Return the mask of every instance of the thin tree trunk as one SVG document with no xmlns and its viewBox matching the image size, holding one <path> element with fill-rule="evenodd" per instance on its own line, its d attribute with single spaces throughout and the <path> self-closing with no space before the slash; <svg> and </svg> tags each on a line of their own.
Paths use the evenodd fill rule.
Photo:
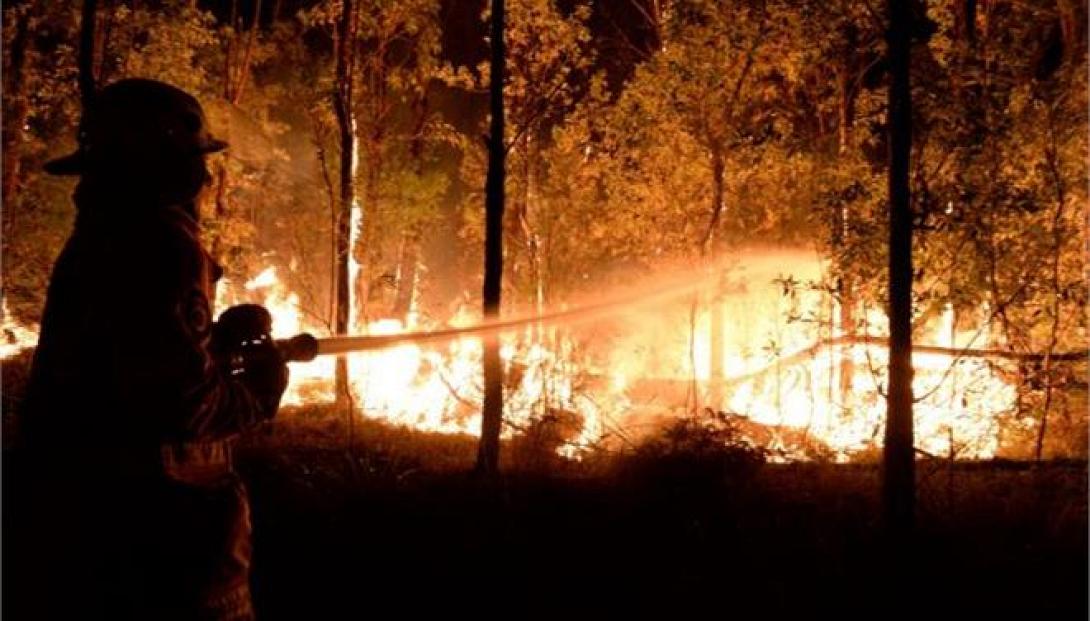
<svg viewBox="0 0 1090 621">
<path fill-rule="evenodd" d="M 334 325 L 334 334 L 345 335 L 349 330 L 350 287 L 351 215 L 354 199 L 354 163 L 356 146 L 354 122 L 352 115 L 352 101 L 354 70 L 353 44 L 354 40 L 353 15 L 353 0 L 342 0 L 342 13 L 340 17 L 337 36 L 336 81 L 334 87 L 333 102 L 338 124 L 341 151 L 339 175 L 340 186 L 339 209 L 335 230 L 336 315 Z M 335 393 L 339 402 L 346 405 L 349 401 L 349 390 L 347 360 L 342 356 L 337 359 L 335 371 Z"/>
<path fill-rule="evenodd" d="M 1055 141 L 1054 112 L 1050 110 L 1048 124 L 1050 143 L 1046 151 L 1047 164 L 1055 189 L 1057 205 L 1052 224 L 1052 237 L 1051 276 L 1052 298 L 1050 308 L 1051 322 L 1049 330 L 1049 338 L 1042 367 L 1045 395 L 1035 446 L 1035 461 L 1042 462 L 1044 447 L 1055 390 L 1053 372 L 1055 351 L 1058 341 L 1061 319 L 1061 310 L 1062 288 L 1060 276 L 1061 268 L 1060 260 L 1064 244 L 1064 213 L 1066 205 L 1066 186 L 1060 172 L 1057 149 Z"/>
<path fill-rule="evenodd" d="M 256 35 L 259 24 L 262 0 L 255 0 L 253 16 L 246 43 L 241 63 L 236 72 L 237 76 L 235 83 L 236 84 L 231 101 L 232 104 L 238 105 L 242 97 L 246 85 L 254 47 L 256 42 Z"/>
<path fill-rule="evenodd" d="M 724 377 L 723 359 L 725 346 L 723 300 L 723 291 L 722 274 L 715 282 L 709 302 L 709 334 L 710 338 L 709 357 L 709 376 L 707 396 L 709 407 L 718 410 L 722 404 L 722 384 Z M 713 149 L 712 154 L 712 182 L 713 196 L 712 215 L 702 248 L 702 254 L 705 260 L 713 249 L 717 230 L 725 204 L 725 164 L 721 149 Z"/>
<path fill-rule="evenodd" d="M 21 155 L 18 148 L 23 139 L 24 128 L 29 112 L 27 100 L 25 73 L 25 65 L 28 36 L 28 24 L 30 19 L 29 10 L 18 11 L 16 27 L 9 52 L 10 58 L 6 76 L 4 102 L 10 104 L 6 107 L 3 122 L 3 175 L 1 192 L 5 208 L 11 209 L 11 200 L 19 187 L 21 168 Z"/>
<path fill-rule="evenodd" d="M 397 278 L 397 288 L 393 310 L 393 314 L 401 320 L 403 325 L 408 327 L 416 297 L 420 257 L 420 231 L 414 226 L 403 231 Z M 413 164 L 413 173 L 419 180 L 424 172 L 425 133 L 429 114 L 429 107 L 426 87 L 423 87 L 413 102 L 412 107 L 415 118 L 415 122 L 409 149 Z"/>
<path fill-rule="evenodd" d="M 954 15 L 954 22 L 955 38 L 970 45 L 975 45 L 976 39 L 976 26 L 977 0 L 953 0 L 952 11 Z"/>
<path fill-rule="evenodd" d="M 215 176 L 216 180 L 215 186 L 216 188 L 214 202 L 214 221 L 222 225 L 227 219 L 230 212 L 230 206 L 228 194 L 228 161 L 224 157 L 216 168 Z M 214 259 L 222 264 L 227 251 L 221 230 L 212 238 L 211 253 Z"/>
<path fill-rule="evenodd" d="M 392 314 L 401 321 L 403 326 L 408 326 L 415 299 L 417 280 L 417 266 L 419 254 L 419 241 L 416 235 L 412 233 L 404 233 L 402 237 L 399 253 L 395 297 Z"/>
<path fill-rule="evenodd" d="M 108 50 L 112 35 L 114 23 L 114 13 L 107 3 L 105 18 L 105 22 L 101 27 L 97 27 L 95 34 L 94 55 L 92 60 L 96 84 L 101 84 L 107 82 L 107 68 Z"/>
<path fill-rule="evenodd" d="M 838 106 L 838 157 L 845 160 L 850 150 L 855 111 L 856 71 L 855 55 L 857 51 L 857 35 L 854 27 L 849 24 L 844 33 L 842 66 L 838 76 L 839 101 Z M 846 269 L 842 266 L 838 281 L 840 331 L 844 336 L 854 336 L 854 286 Z M 846 347 L 839 352 L 839 401 L 842 408 L 848 409 L 852 407 L 852 382 L 854 375 L 854 363 L 852 357 L 852 348 Z M 833 234 L 834 244 L 841 250 L 847 245 L 850 228 L 850 214 L 848 202 L 846 201 L 837 209 Z"/>
<path fill-rule="evenodd" d="M 238 4 L 238 0 L 232 0 L 229 22 L 230 32 L 225 40 L 223 75 L 223 98 L 228 101 L 233 101 L 233 84 L 232 60 L 234 53 L 234 43 L 237 36 Z"/>
<path fill-rule="evenodd" d="M 915 495 L 912 365 L 912 221 L 909 180 L 911 139 L 910 42 L 913 14 L 908 0 L 887 0 L 889 27 L 887 34 L 887 51 L 891 81 L 888 94 L 889 168 L 888 186 L 890 215 L 889 246 L 889 381 L 883 462 L 883 491 L 886 527 L 892 544 L 898 549 L 907 550 L 914 527 Z"/>
<path fill-rule="evenodd" d="M 94 68 L 95 50 L 94 50 L 97 8 L 97 0 L 84 0 L 82 7 L 80 38 L 80 47 L 78 57 L 78 83 L 83 109 L 87 110 L 91 104 L 96 91 L 96 82 Z"/>
<path fill-rule="evenodd" d="M 483 305 L 485 321 L 498 318 L 500 309 L 503 262 L 503 246 L 502 233 L 505 196 L 505 153 L 506 155 L 503 88 L 505 55 L 504 46 L 504 0 L 491 0 L 491 35 L 490 98 L 491 125 L 489 139 L 489 163 L 486 182 L 486 218 Z M 503 374 L 499 336 L 493 333 L 483 338 L 483 367 L 484 393 L 481 434 L 477 463 L 477 473 L 484 476 L 493 476 L 498 473 L 499 465 L 500 435 L 503 415 Z"/>
<path fill-rule="evenodd" d="M 1086 29 L 1087 17 L 1086 4 L 1084 0 L 1058 0 L 1057 5 L 1065 60 L 1077 60 L 1086 48 Z"/>
<path fill-rule="evenodd" d="M 322 180 L 326 193 L 330 217 L 330 257 L 331 261 L 328 300 L 328 314 L 326 318 L 327 325 L 332 328 L 335 323 L 336 311 L 336 265 L 337 261 L 336 242 L 336 232 L 338 217 L 338 197 L 330 174 L 326 147 L 324 142 L 320 119 L 317 114 L 312 114 L 311 118 L 314 135 L 313 139 Z"/>
</svg>

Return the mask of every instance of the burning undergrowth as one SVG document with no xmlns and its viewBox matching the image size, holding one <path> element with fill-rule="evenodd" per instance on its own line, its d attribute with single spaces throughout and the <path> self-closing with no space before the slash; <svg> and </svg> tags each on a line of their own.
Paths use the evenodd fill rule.
<svg viewBox="0 0 1090 621">
<path fill-rule="evenodd" d="M 597 448 L 625 450 L 696 412 L 716 412 L 729 417 L 739 437 L 774 460 L 848 460 L 873 453 L 880 444 L 884 411 L 885 350 L 877 340 L 845 341 L 845 328 L 830 321 L 832 302 L 822 290 L 796 286 L 822 279 L 821 260 L 806 251 L 759 252 L 735 258 L 716 269 L 653 279 L 654 283 L 573 306 L 589 309 L 553 322 L 527 321 L 503 333 L 502 357 L 505 364 L 505 437 L 547 448 L 549 452 L 576 459 Z M 386 349 L 348 355 L 352 405 L 361 415 L 426 432 L 477 435 L 482 400 L 479 339 L 457 336 L 439 344 L 402 343 Z M 947 351 L 916 353 L 917 446 L 923 454 L 959 458 L 988 458 L 998 453 L 1001 422 L 1016 402 L 1011 370 L 993 360 L 955 355 L 958 349 L 992 343 L 984 330 L 957 330 L 952 311 L 928 322 L 920 340 Z M 286 288 L 272 267 L 244 284 L 223 286 L 219 307 L 244 301 L 263 303 L 274 312 L 274 332 L 281 337 L 304 331 L 326 334 L 299 310 L 299 297 Z M 328 403 L 334 400 L 332 357 L 293 367 L 286 405 Z M 377 335 L 468 327 L 480 320 L 464 306 L 444 321 L 423 321 L 413 312 L 404 320 L 355 321 L 359 333 Z M 864 314 L 861 331 L 872 338 L 884 333 L 884 317 L 873 311 Z"/>
<path fill-rule="evenodd" d="M 802 284 L 823 279 L 821 260 L 808 252 L 768 251 L 738 256 L 711 270 L 675 271 L 641 285 L 560 309 L 546 322 L 528 319 L 503 332 L 501 354 L 505 367 L 505 437 L 517 467 L 550 467 L 566 459 L 592 459 L 595 453 L 645 452 L 675 431 L 714 445 L 751 453 L 764 461 L 847 461 L 871 459 L 881 445 L 884 416 L 884 318 L 880 312 L 865 312 L 856 328 L 863 338 L 846 339 L 846 329 L 829 320 L 836 308 L 827 292 Z M 304 417 L 315 411 L 351 411 L 358 422 L 371 420 L 428 434 L 469 437 L 479 435 L 482 396 L 480 339 L 456 334 L 441 343 L 402 342 L 391 347 L 348 355 L 351 400 L 335 407 L 333 356 L 293 365 L 282 418 Z M 1008 450 L 1017 425 L 1017 368 L 1001 359 L 959 355 L 960 350 L 997 346 L 985 328 L 963 329 L 950 310 L 921 323 L 917 342 L 930 347 L 915 354 L 916 446 L 921 455 L 957 459 L 992 458 Z M 269 307 L 278 339 L 306 331 L 325 336 L 328 330 L 304 311 L 298 295 L 287 287 L 275 268 L 269 266 L 244 283 L 221 282 L 218 310 L 245 301 Z M 385 335 L 473 327 L 480 319 L 463 305 L 443 321 L 422 319 L 415 311 L 400 319 L 356 320 L 358 334 Z M 37 330 L 14 322 L 6 312 L 4 359 L 33 344 Z"/>
</svg>

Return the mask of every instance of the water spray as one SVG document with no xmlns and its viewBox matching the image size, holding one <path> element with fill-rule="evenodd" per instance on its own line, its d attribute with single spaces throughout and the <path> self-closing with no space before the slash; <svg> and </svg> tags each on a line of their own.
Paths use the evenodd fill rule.
<svg viewBox="0 0 1090 621">
<path fill-rule="evenodd" d="M 507 319 L 483 321 L 474 325 L 433 330 L 379 335 L 350 335 L 319 338 L 307 333 L 276 341 L 277 346 L 286 360 L 296 362 L 308 362 L 319 356 L 340 355 L 357 352 L 380 350 L 408 343 L 429 344 L 453 341 L 460 338 L 490 336 L 532 325 L 572 325 L 630 311 L 655 303 L 665 301 L 695 292 L 698 288 L 712 281 L 713 276 L 705 275 L 650 291 L 639 292 L 568 309 Z"/>
</svg>

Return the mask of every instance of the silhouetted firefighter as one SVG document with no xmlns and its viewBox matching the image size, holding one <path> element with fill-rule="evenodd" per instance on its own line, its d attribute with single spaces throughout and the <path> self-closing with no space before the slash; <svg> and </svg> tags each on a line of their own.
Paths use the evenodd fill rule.
<svg viewBox="0 0 1090 621">
<path fill-rule="evenodd" d="M 124 80 L 107 87 L 91 99 L 80 126 L 78 152 L 46 164 L 48 173 L 81 176 L 73 197 L 78 211 L 74 230 L 54 267 L 20 427 L 21 453 L 26 454 L 27 493 L 16 506 L 18 561 L 10 568 L 26 581 L 4 595 L 21 598 L 13 618 L 116 619 L 251 619 L 249 587 L 250 525 L 246 491 L 232 467 L 230 440 L 276 415 L 288 370 L 267 334 L 272 320 L 261 306 L 234 307 L 213 324 L 210 302 L 220 269 L 198 242 L 197 197 L 209 180 L 204 156 L 227 146 L 209 135 L 199 102 L 173 86 L 148 80 Z"/>
</svg>

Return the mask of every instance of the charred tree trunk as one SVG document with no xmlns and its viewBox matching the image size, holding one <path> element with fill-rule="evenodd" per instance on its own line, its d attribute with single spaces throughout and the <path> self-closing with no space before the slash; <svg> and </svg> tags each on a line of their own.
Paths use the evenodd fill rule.
<svg viewBox="0 0 1090 621">
<path fill-rule="evenodd" d="M 914 461 L 912 334 L 912 221 L 909 180 L 911 136 L 910 47 L 913 14 L 909 0 L 887 0 L 889 27 L 887 34 L 887 52 L 890 75 L 888 98 L 889 163 L 888 180 L 889 204 L 889 299 L 888 314 L 890 327 L 889 356 L 889 382 L 883 458 L 883 495 L 886 526 L 892 543 L 898 550 L 907 550 L 914 526 L 915 494 Z"/>
<path fill-rule="evenodd" d="M 339 195 L 338 212 L 334 230 L 335 244 L 334 268 L 336 287 L 335 295 L 336 307 L 334 326 L 334 334 L 343 335 L 349 332 L 350 287 L 351 215 L 354 199 L 355 152 L 356 146 L 352 107 L 354 57 L 353 53 L 354 25 L 353 0 L 342 0 L 342 11 L 337 29 L 336 74 L 333 97 L 333 103 L 338 125 L 340 142 Z M 349 390 L 347 360 L 342 356 L 337 359 L 335 373 L 335 392 L 339 403 L 346 404 L 349 400 Z"/>
<path fill-rule="evenodd" d="M 505 162 L 506 156 L 503 89 L 505 56 L 504 45 L 504 0 L 491 0 L 490 114 L 489 159 L 486 183 L 486 221 L 483 294 L 483 310 L 486 321 L 497 319 L 500 309 L 503 261 L 503 217 L 505 197 Z M 500 442 L 503 412 L 503 372 L 499 336 L 493 333 L 484 337 L 483 365 L 484 395 L 481 434 L 476 470 L 481 476 L 492 476 L 498 473 Z"/>
</svg>

